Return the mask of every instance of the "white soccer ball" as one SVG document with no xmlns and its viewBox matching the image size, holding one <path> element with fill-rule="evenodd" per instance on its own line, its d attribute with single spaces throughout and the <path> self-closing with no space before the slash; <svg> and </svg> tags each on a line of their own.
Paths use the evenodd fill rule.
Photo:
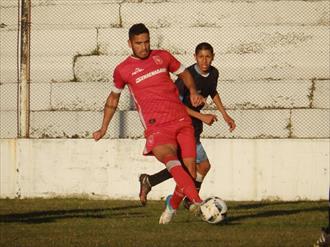
<svg viewBox="0 0 330 247">
<path fill-rule="evenodd" d="M 211 224 L 215 224 L 219 223 L 225 219 L 226 217 L 227 211 L 228 209 L 226 203 L 221 198 L 214 196 L 212 196 L 203 201 L 201 205 L 201 216 L 203 220 Z"/>
</svg>

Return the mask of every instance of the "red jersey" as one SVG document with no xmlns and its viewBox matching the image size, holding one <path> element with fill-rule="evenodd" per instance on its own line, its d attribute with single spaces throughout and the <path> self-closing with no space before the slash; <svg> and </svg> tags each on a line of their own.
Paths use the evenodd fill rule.
<svg viewBox="0 0 330 247">
<path fill-rule="evenodd" d="M 145 128 L 147 128 L 169 122 L 185 118 L 189 118 L 185 107 L 180 100 L 177 88 L 170 77 L 169 72 L 177 74 L 182 73 L 185 69 L 178 60 L 173 57 L 169 52 L 162 50 L 152 50 L 148 58 L 144 59 L 139 59 L 131 56 L 126 59 L 115 68 L 113 76 L 114 86 L 113 92 L 120 93 L 125 86 L 127 84 L 135 102 L 141 121 Z"/>
</svg>

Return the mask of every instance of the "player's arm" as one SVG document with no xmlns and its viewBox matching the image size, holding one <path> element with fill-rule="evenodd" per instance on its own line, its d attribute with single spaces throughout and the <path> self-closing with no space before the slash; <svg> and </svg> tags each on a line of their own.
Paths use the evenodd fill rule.
<svg viewBox="0 0 330 247">
<path fill-rule="evenodd" d="M 120 94 L 121 93 L 117 93 L 111 92 L 108 97 L 105 104 L 104 109 L 103 119 L 101 128 L 97 131 L 93 133 L 93 136 L 94 140 L 98 141 L 100 139 L 106 134 L 109 124 L 117 108 L 119 102 Z"/>
<path fill-rule="evenodd" d="M 198 94 L 196 89 L 194 80 L 192 76 L 188 70 L 186 68 L 182 73 L 178 74 L 178 77 L 183 81 L 185 86 L 186 86 L 190 93 L 190 99 L 193 106 L 196 107 L 205 103 L 205 99 L 200 95 Z"/>
<path fill-rule="evenodd" d="M 228 124 L 230 132 L 232 132 L 236 127 L 235 121 L 228 115 L 223 105 L 219 95 L 220 94 L 216 93 L 212 100 L 215 104 L 217 108 L 221 113 L 226 123 Z"/>
<path fill-rule="evenodd" d="M 186 106 L 187 111 L 189 115 L 190 116 L 196 118 L 200 120 L 204 123 L 210 126 L 216 121 L 217 121 L 217 116 L 213 114 L 205 114 L 195 111 L 190 108 Z"/>
</svg>

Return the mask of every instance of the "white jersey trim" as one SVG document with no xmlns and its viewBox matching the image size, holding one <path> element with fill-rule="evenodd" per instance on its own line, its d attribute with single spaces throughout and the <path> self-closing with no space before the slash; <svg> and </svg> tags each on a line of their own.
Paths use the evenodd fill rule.
<svg viewBox="0 0 330 247">
<path fill-rule="evenodd" d="M 182 71 L 183 73 L 186 68 L 184 65 L 180 64 L 180 67 L 178 68 L 179 69 L 174 72 L 172 72 L 176 75 L 178 75 L 182 73 Z"/>
<path fill-rule="evenodd" d="M 113 87 L 111 91 L 118 94 L 122 92 L 123 89 L 117 88 L 118 87 Z"/>
</svg>

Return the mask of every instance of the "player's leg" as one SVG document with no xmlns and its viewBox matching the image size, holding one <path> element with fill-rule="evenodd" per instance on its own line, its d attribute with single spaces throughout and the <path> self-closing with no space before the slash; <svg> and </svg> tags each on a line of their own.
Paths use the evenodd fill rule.
<svg viewBox="0 0 330 247">
<path fill-rule="evenodd" d="M 179 206 L 173 198 L 180 194 L 187 196 L 191 201 L 197 204 L 202 202 L 195 187 L 193 180 L 183 168 L 177 156 L 177 148 L 178 146 L 177 137 L 183 125 L 190 127 L 189 138 L 191 138 L 193 147 L 189 146 L 189 151 L 186 151 L 195 161 L 196 153 L 193 132 L 193 128 L 189 119 L 188 123 L 180 121 L 180 122 L 165 127 L 148 129 L 145 133 L 146 139 L 146 144 L 144 152 L 145 155 L 152 152 L 157 159 L 164 164 L 176 182 L 176 190 L 173 194 L 172 197 L 167 200 L 167 206 L 160 219 L 159 223 L 164 224 L 169 223 L 173 216 L 175 211 Z"/>
<path fill-rule="evenodd" d="M 141 174 L 139 177 L 140 187 L 140 191 L 139 196 L 142 206 L 145 206 L 147 202 L 147 196 L 150 191 L 151 191 L 152 187 L 157 185 L 169 179 L 170 178 L 172 178 L 172 176 L 168 171 L 166 168 L 156 173 L 151 175 L 145 174 Z"/>
<path fill-rule="evenodd" d="M 193 179 L 197 178 L 196 177 L 196 158 L 197 154 L 196 149 L 196 144 L 194 136 L 194 130 L 192 126 L 189 122 L 185 123 L 180 123 L 183 125 L 182 126 L 177 134 L 177 141 L 179 145 L 180 149 L 180 157 L 185 165 L 186 169 Z"/>
<path fill-rule="evenodd" d="M 151 175 L 147 174 L 141 174 L 139 177 L 140 187 L 140 191 L 139 196 L 142 206 L 145 206 L 147 202 L 147 196 L 153 187 L 167 180 L 172 177 L 172 176 L 166 168 L 156 173 Z M 178 147 L 177 150 L 179 160 L 181 164 L 183 164 L 180 147 Z M 183 168 L 185 168 L 186 169 L 184 165 Z"/>
<path fill-rule="evenodd" d="M 196 146 L 194 136 L 194 130 L 190 122 L 182 122 L 179 130 L 177 134 L 177 141 L 179 144 L 181 152 L 181 156 L 185 166 L 188 171 L 187 174 L 195 180 L 196 176 Z M 181 194 L 177 187 L 172 197 L 171 201 L 174 205 L 178 207 L 187 193 Z M 199 196 L 198 197 L 196 201 L 192 201 L 192 203 L 197 205 L 202 201 Z M 198 194 L 194 183 L 194 192 L 195 190 L 198 196 Z M 191 201 L 191 199 L 188 195 L 189 200 Z"/>
<path fill-rule="evenodd" d="M 196 167 L 197 173 L 196 171 L 195 185 L 198 192 L 199 192 L 203 181 L 205 177 L 210 169 L 211 166 L 206 153 L 201 143 L 198 143 L 196 146 L 196 155 L 197 153 L 196 160 Z M 185 198 L 184 201 L 184 207 L 187 209 L 189 209 L 192 203 L 188 198 Z"/>
<path fill-rule="evenodd" d="M 149 175 L 148 178 L 149 182 L 152 187 L 157 185 L 171 178 L 172 178 L 172 176 L 166 168 L 152 175 Z"/>
<path fill-rule="evenodd" d="M 178 207 L 182 199 L 179 202 L 177 198 L 182 198 L 186 195 L 193 203 L 199 203 L 202 201 L 199 196 L 192 179 L 186 172 L 183 168 L 180 162 L 177 157 L 176 152 L 176 146 L 169 144 L 165 144 L 163 145 L 159 145 L 153 148 L 153 153 L 156 158 L 163 163 L 164 163 L 167 169 L 170 173 L 174 179 L 176 183 L 176 187 L 174 192 L 172 196 L 167 198 L 166 203 L 166 207 L 160 218 L 159 223 L 162 224 L 166 224 L 170 222 Z"/>
<path fill-rule="evenodd" d="M 197 170 L 195 182 L 196 188 L 199 192 L 201 187 L 203 181 L 205 177 L 209 171 L 211 167 L 211 165 L 208 158 L 204 148 L 202 144 L 201 143 L 197 143 L 196 148 L 196 154 L 197 154 L 196 158 Z"/>
<path fill-rule="evenodd" d="M 140 187 L 140 191 L 139 196 L 142 206 L 145 206 L 147 202 L 147 196 L 153 187 L 173 177 L 172 176 L 168 171 L 166 168 L 164 169 L 151 175 L 147 174 L 141 174 L 139 177 Z M 178 147 L 178 152 L 177 150 L 179 161 L 183 164 L 180 147 Z M 184 165 L 183 168 L 185 168 L 186 169 Z"/>
<path fill-rule="evenodd" d="M 147 201 L 147 195 L 151 190 L 152 187 L 157 185 L 162 182 L 172 177 L 170 173 L 169 173 L 167 169 L 164 169 L 159 172 L 152 175 L 142 174 L 140 177 L 140 200 L 143 206 Z M 210 163 L 208 159 L 207 155 L 201 143 L 197 143 L 196 148 L 197 158 L 196 156 L 197 168 L 196 177 L 194 180 L 195 185 L 198 192 L 200 190 L 203 180 L 210 169 Z M 174 196 L 175 205 L 179 204 L 184 196 L 183 194 L 176 191 L 177 196 Z M 185 162 L 182 159 L 180 147 L 178 153 L 179 160 L 182 164 L 184 163 L 191 163 L 191 160 L 185 160 Z M 184 206 L 188 209 L 193 203 L 186 197 L 184 201 Z M 185 170 L 189 173 L 188 169 L 184 166 Z"/>
<path fill-rule="evenodd" d="M 199 196 L 196 189 L 193 181 L 191 178 L 183 168 L 180 161 L 178 159 L 176 153 L 176 146 L 172 144 L 165 144 L 163 145 L 159 145 L 153 148 L 153 154 L 160 162 L 164 163 L 167 169 L 174 179 L 179 190 L 185 195 L 192 201 L 198 203 L 202 201 Z M 174 204 L 174 209 L 178 208 Z"/>
</svg>

